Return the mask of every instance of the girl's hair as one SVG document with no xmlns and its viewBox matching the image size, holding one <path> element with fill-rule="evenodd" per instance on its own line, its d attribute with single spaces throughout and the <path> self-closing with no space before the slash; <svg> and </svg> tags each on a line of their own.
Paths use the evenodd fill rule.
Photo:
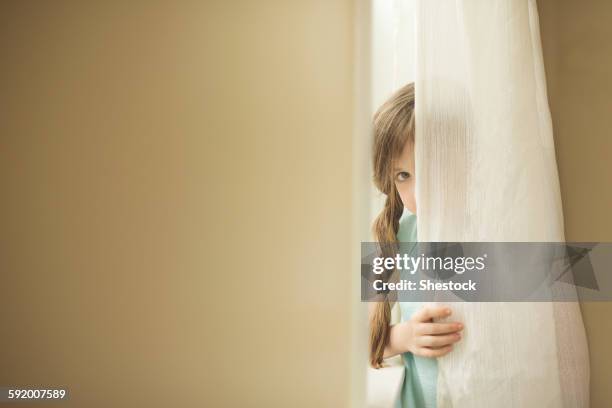
<svg viewBox="0 0 612 408">
<path fill-rule="evenodd" d="M 378 110 L 374 116 L 373 125 L 374 134 L 373 153 L 373 178 L 376 186 L 386 197 L 384 208 L 373 223 L 373 234 L 383 251 L 391 246 L 382 244 L 396 243 L 400 217 L 403 212 L 403 204 L 395 186 L 393 170 L 394 161 L 398 158 L 407 142 L 414 143 L 415 125 L 415 117 L 414 113 L 415 99 L 414 83 L 404 86 L 394 93 Z M 390 329 L 391 305 L 385 294 L 384 300 L 376 302 L 374 311 L 370 317 L 370 362 L 373 367 L 380 368 L 383 360 L 384 350 L 389 341 Z"/>
</svg>

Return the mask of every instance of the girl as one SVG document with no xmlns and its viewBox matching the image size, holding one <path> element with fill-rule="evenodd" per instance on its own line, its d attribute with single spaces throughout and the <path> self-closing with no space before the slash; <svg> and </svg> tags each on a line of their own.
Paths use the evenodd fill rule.
<svg viewBox="0 0 612 408">
<path fill-rule="evenodd" d="M 405 377 L 398 403 L 401 407 L 436 407 L 437 358 L 446 355 L 461 338 L 462 323 L 456 322 L 435 323 L 432 319 L 449 317 L 452 311 L 446 306 L 430 306 L 422 307 L 416 303 L 400 302 L 402 322 L 390 326 L 391 306 L 388 299 L 380 302 L 370 303 L 370 360 L 373 367 L 378 368 L 382 366 L 383 359 L 402 354 L 405 368 Z M 415 99 L 414 84 L 410 83 L 399 90 L 380 107 L 374 117 L 374 135 L 373 158 L 374 180 L 377 188 L 387 196 L 384 208 L 375 221 L 373 227 L 375 238 L 380 243 L 417 241 L 414 160 L 415 117 L 414 113 Z"/>
</svg>

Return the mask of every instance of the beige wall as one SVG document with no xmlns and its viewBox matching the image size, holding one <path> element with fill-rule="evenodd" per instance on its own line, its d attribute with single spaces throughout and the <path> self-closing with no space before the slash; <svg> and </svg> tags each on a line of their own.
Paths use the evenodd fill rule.
<svg viewBox="0 0 612 408">
<path fill-rule="evenodd" d="M 0 385 L 66 385 L 73 394 L 69 406 L 90 407 L 127 406 L 235 406 L 282 407 L 347 406 L 349 400 L 350 346 L 350 248 L 353 8 L 350 0 L 256 1 L 13 1 L 0 2 L 0 116 L 0 173 L 2 193 L 0 217 L 0 319 L 2 325 Z"/>
<path fill-rule="evenodd" d="M 572 241 L 612 241 L 612 140 L 610 136 L 612 127 L 612 78 L 610 74 L 612 70 L 612 2 L 604 0 L 539 0 L 540 17 L 549 89 L 549 96 L 553 118 L 566 228 L 566 239 Z M 609 381 L 612 376 L 612 353 L 610 347 L 612 336 L 612 303 L 593 303 L 582 304 L 589 342 L 591 371 L 591 407 L 609 407 L 612 403 L 612 388 Z"/>
</svg>

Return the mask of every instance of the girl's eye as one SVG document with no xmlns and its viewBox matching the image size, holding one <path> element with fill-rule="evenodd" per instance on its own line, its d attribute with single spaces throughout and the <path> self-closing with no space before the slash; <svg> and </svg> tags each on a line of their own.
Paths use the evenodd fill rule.
<svg viewBox="0 0 612 408">
<path fill-rule="evenodd" d="M 397 181 L 404 181 L 410 178 L 410 173 L 406 172 L 399 172 L 396 177 L 397 179 Z"/>
</svg>

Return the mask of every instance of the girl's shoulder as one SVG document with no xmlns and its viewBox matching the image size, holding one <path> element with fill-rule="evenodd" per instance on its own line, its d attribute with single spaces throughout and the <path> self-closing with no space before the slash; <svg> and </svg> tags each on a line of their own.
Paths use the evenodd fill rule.
<svg viewBox="0 0 612 408">
<path fill-rule="evenodd" d="M 399 242 L 417 242 L 417 226 L 416 215 L 405 209 L 399 221 L 399 229 L 397 234 L 397 238 Z"/>
</svg>

